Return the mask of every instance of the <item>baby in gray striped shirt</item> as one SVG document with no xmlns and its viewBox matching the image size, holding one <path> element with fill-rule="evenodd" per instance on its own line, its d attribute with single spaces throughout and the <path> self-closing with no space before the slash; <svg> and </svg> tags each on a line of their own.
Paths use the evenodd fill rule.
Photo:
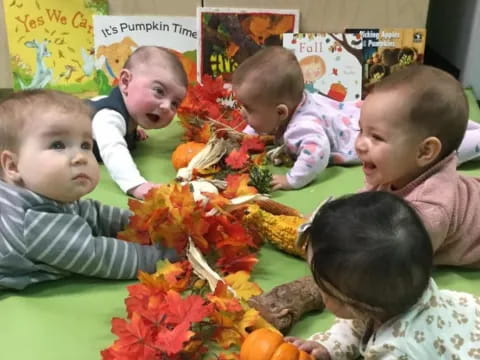
<svg viewBox="0 0 480 360">
<path fill-rule="evenodd" d="M 99 167 L 92 151 L 93 144 L 91 124 L 90 107 L 74 96 L 51 90 L 30 90 L 16 93 L 0 102 L 0 288 L 22 289 L 31 284 L 58 279 L 74 274 L 113 279 L 134 279 L 138 271 L 154 272 L 158 259 L 176 260 L 175 250 L 126 242 L 115 237 L 128 223 L 130 211 L 102 204 L 97 201 L 80 199 L 95 188 L 99 179 Z"/>
</svg>

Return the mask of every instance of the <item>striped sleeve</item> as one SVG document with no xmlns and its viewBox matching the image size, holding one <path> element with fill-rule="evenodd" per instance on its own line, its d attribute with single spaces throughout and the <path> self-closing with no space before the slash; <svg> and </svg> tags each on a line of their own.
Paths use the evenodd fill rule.
<svg viewBox="0 0 480 360">
<path fill-rule="evenodd" d="M 153 246 L 144 246 L 105 236 L 95 236 L 90 225 L 84 218 L 76 214 L 44 212 L 30 209 L 26 211 L 24 234 L 26 249 L 25 256 L 37 263 L 43 263 L 56 268 L 83 275 L 103 278 L 120 279 L 128 279 L 135 278 L 138 270 L 150 272 L 155 271 L 155 264 L 159 259 L 164 258 L 175 260 L 175 253 L 172 249 L 167 250 Z"/>
<path fill-rule="evenodd" d="M 82 218 L 86 219 L 92 229 L 92 232 L 96 235 L 109 236 L 114 237 L 128 225 L 129 218 L 132 214 L 129 210 L 103 204 L 98 201 L 89 199 L 87 200 L 79 200 L 76 205 L 78 209 L 73 211 L 78 213 Z"/>
</svg>

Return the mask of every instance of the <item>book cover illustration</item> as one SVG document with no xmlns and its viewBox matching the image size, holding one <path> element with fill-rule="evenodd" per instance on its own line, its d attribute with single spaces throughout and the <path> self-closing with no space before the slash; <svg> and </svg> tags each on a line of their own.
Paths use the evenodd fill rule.
<svg viewBox="0 0 480 360">
<path fill-rule="evenodd" d="M 295 33 L 283 35 L 283 46 L 293 51 L 298 59 L 303 72 L 306 90 L 324 95 L 339 101 L 353 101 L 361 98 L 362 82 L 362 43 L 360 35 L 356 34 L 336 33 Z"/>
<path fill-rule="evenodd" d="M 197 17 L 199 33 L 197 61 L 198 75 L 199 80 L 205 73 L 214 77 L 222 75 L 225 81 L 229 82 L 233 72 L 240 63 L 266 45 L 282 45 L 281 34 L 289 32 L 298 32 L 299 16 L 299 10 L 269 9 L 202 8 L 197 9 Z"/>
<path fill-rule="evenodd" d="M 3 0 L 11 67 L 14 83 L 14 90 L 41 88 L 50 88 L 75 94 L 81 97 L 89 97 L 98 94 L 98 81 L 95 70 L 93 51 L 93 29 L 92 14 L 104 14 L 108 12 L 108 0 L 71 0 L 67 1 L 53 0 Z"/>
<path fill-rule="evenodd" d="M 411 64 L 416 63 L 423 63 L 426 38 L 426 28 L 370 28 L 368 29 L 347 29 L 345 32 L 361 34 L 363 41 L 363 90 L 362 95 L 365 96 L 375 83 L 391 73 Z"/>
<path fill-rule="evenodd" d="M 192 16 L 183 17 L 179 16 L 94 16 L 94 38 L 96 65 L 97 71 L 104 80 L 100 89 L 100 94 L 108 94 L 112 88 L 118 84 L 118 76 L 127 59 L 137 47 L 147 45 L 161 46 L 169 49 L 180 59 L 187 73 L 189 82 L 196 82 L 196 54 L 197 40 L 196 19 Z"/>
</svg>

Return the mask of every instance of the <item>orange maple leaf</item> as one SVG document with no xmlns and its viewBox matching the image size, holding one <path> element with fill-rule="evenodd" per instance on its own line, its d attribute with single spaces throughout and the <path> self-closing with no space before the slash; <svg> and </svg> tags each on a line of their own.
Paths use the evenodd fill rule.
<svg viewBox="0 0 480 360">
<path fill-rule="evenodd" d="M 222 281 L 218 281 L 215 290 L 213 294 L 208 294 L 207 297 L 214 305 L 215 303 L 215 308 L 220 311 L 230 312 L 233 313 L 242 311 L 243 309 L 239 302 L 228 289 L 227 284 Z"/>
<path fill-rule="evenodd" d="M 254 194 L 259 193 L 254 186 L 248 186 L 250 179 L 248 174 L 229 174 L 225 179 L 227 183 L 227 188 L 222 192 L 223 196 L 229 199 L 240 196 Z"/>
</svg>

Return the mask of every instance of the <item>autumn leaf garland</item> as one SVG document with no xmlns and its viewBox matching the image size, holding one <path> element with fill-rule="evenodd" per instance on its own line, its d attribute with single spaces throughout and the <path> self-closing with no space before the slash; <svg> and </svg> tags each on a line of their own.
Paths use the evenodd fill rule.
<svg viewBox="0 0 480 360">
<path fill-rule="evenodd" d="M 252 329 L 271 326 L 262 319 L 257 311 L 247 306 L 247 300 L 252 296 L 260 294 L 261 290 L 256 284 L 249 281 L 250 272 L 257 261 L 256 254 L 259 245 L 234 214 L 223 209 L 229 203 L 229 198 L 256 193 L 256 189 L 248 186 L 248 174 L 237 174 L 226 177 L 228 185 L 223 195 L 210 194 L 206 204 L 201 201 L 195 201 L 188 185 L 162 185 L 149 192 L 144 201 L 130 200 L 129 205 L 133 215 L 127 228 L 118 235 L 121 239 L 146 244 L 158 243 L 176 249 L 180 256 L 184 256 L 189 236 L 202 253 L 224 278 L 225 283 L 220 280 L 212 293 L 207 282 L 195 276 L 188 261 L 173 263 L 166 261 L 160 262 L 156 273 L 151 275 L 143 272 L 139 272 L 140 283 L 128 286 L 129 295 L 125 301 L 127 312 L 126 319 L 112 318 L 112 331 L 117 337 L 114 343 L 101 353 L 104 360 L 199 359 L 207 353 L 211 342 L 226 350 L 235 345 L 239 346 Z M 234 353 L 218 355 L 217 359 L 238 359 L 238 354 Z"/>
</svg>

